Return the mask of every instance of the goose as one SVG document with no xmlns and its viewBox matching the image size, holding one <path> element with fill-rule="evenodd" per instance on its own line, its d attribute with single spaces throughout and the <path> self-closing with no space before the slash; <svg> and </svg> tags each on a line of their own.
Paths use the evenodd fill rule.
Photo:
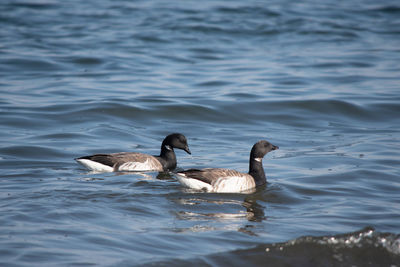
<svg viewBox="0 0 400 267">
<path fill-rule="evenodd" d="M 176 154 L 175 156 L 174 148 L 182 149 L 189 154 L 192 154 L 188 146 L 186 137 L 183 135 L 176 132 L 165 137 L 161 146 L 161 151 L 159 156 L 154 156 L 142 153 L 134 152 L 123 152 L 107 154 L 98 154 L 81 157 L 74 159 L 79 163 L 89 169 L 95 171 L 103 172 L 124 171 L 169 171 L 175 169 L 177 165 Z"/>
<path fill-rule="evenodd" d="M 218 168 L 192 169 L 177 172 L 176 175 L 177 180 L 184 186 L 192 189 L 203 190 L 207 192 L 228 193 L 234 193 L 246 191 L 253 189 L 257 186 L 262 185 L 266 183 L 266 178 L 262 163 L 263 157 L 270 151 L 278 149 L 279 147 L 272 144 L 265 140 L 261 140 L 253 145 L 250 153 L 249 168 L 249 173 L 242 173 L 235 170 Z"/>
</svg>

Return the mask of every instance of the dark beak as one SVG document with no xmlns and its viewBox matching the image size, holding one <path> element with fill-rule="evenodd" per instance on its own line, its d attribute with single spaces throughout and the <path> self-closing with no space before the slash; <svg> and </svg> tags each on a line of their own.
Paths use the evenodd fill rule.
<svg viewBox="0 0 400 267">
<path fill-rule="evenodd" d="M 276 150 L 280 148 L 279 147 L 274 145 L 272 146 L 272 150 Z"/>
<path fill-rule="evenodd" d="M 185 148 L 183 150 L 189 154 L 191 155 L 191 152 L 188 146 L 185 146 Z"/>
</svg>

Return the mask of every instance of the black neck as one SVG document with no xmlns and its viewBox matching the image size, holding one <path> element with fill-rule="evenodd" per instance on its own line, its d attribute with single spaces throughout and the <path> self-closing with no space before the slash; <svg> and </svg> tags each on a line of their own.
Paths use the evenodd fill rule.
<svg viewBox="0 0 400 267">
<path fill-rule="evenodd" d="M 259 161 L 252 157 L 250 157 L 249 169 L 249 173 L 254 179 L 256 183 L 256 186 L 258 186 L 266 183 L 266 178 L 262 163 L 262 159 Z"/>
<path fill-rule="evenodd" d="M 163 159 L 164 162 L 162 162 L 164 169 L 175 169 L 177 164 L 176 156 L 172 147 L 163 143 L 161 147 L 161 149 L 160 158 Z"/>
</svg>

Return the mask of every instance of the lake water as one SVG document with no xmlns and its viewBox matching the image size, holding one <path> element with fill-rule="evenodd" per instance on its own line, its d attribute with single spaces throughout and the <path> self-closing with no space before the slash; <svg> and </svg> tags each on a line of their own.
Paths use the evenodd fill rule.
<svg viewBox="0 0 400 267">
<path fill-rule="evenodd" d="M 0 7 L 0 265 L 5 266 L 189 266 L 400 266 L 400 5 L 398 1 L 183 1 L 112 1 L 2 0 Z M 176 151 L 179 169 L 212 167 L 232 168 L 246 173 L 250 148 L 258 140 L 265 139 L 281 148 L 266 155 L 264 163 L 268 184 L 251 194 L 211 194 L 183 189 L 171 173 L 90 173 L 72 159 L 80 156 L 103 152 L 134 151 L 157 154 L 164 136 L 174 132 L 183 133 L 188 139 L 192 157 L 181 150 Z"/>
</svg>

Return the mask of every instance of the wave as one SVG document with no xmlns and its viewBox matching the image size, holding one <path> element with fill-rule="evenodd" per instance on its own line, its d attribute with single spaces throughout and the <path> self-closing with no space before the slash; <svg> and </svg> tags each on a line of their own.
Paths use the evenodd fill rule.
<svg viewBox="0 0 400 267">
<path fill-rule="evenodd" d="M 229 94 L 225 100 L 216 100 L 200 98 L 194 99 L 175 99 L 159 97 L 144 99 L 116 99 L 93 103 L 82 101 L 78 102 L 44 106 L 19 108 L 10 103 L 8 109 L 3 112 L 3 124 L 14 128 L 39 127 L 45 127 L 61 122 L 81 123 L 85 124 L 92 123 L 103 123 L 109 121 L 118 124 L 114 120 L 119 120 L 123 124 L 137 122 L 149 124 L 167 120 L 204 123 L 212 125 L 216 123 L 235 124 L 274 123 L 305 127 L 331 127 L 335 125 L 354 126 L 372 123 L 376 126 L 389 121 L 397 121 L 400 104 L 388 102 L 373 103 L 366 105 L 359 105 L 349 101 L 330 99 L 288 100 L 283 101 L 265 100 L 256 100 L 257 95 Z"/>
<path fill-rule="evenodd" d="M 398 266 L 400 263 L 400 235 L 391 233 L 380 233 L 370 226 L 359 231 L 341 235 L 331 236 L 329 235 L 320 237 L 308 236 L 302 237 L 282 243 L 260 244 L 253 248 L 236 250 L 222 253 L 218 253 L 185 260 L 175 259 L 164 261 L 148 263 L 144 265 L 159 266 L 186 266 L 190 265 L 201 266 L 307 266 Z"/>
</svg>

